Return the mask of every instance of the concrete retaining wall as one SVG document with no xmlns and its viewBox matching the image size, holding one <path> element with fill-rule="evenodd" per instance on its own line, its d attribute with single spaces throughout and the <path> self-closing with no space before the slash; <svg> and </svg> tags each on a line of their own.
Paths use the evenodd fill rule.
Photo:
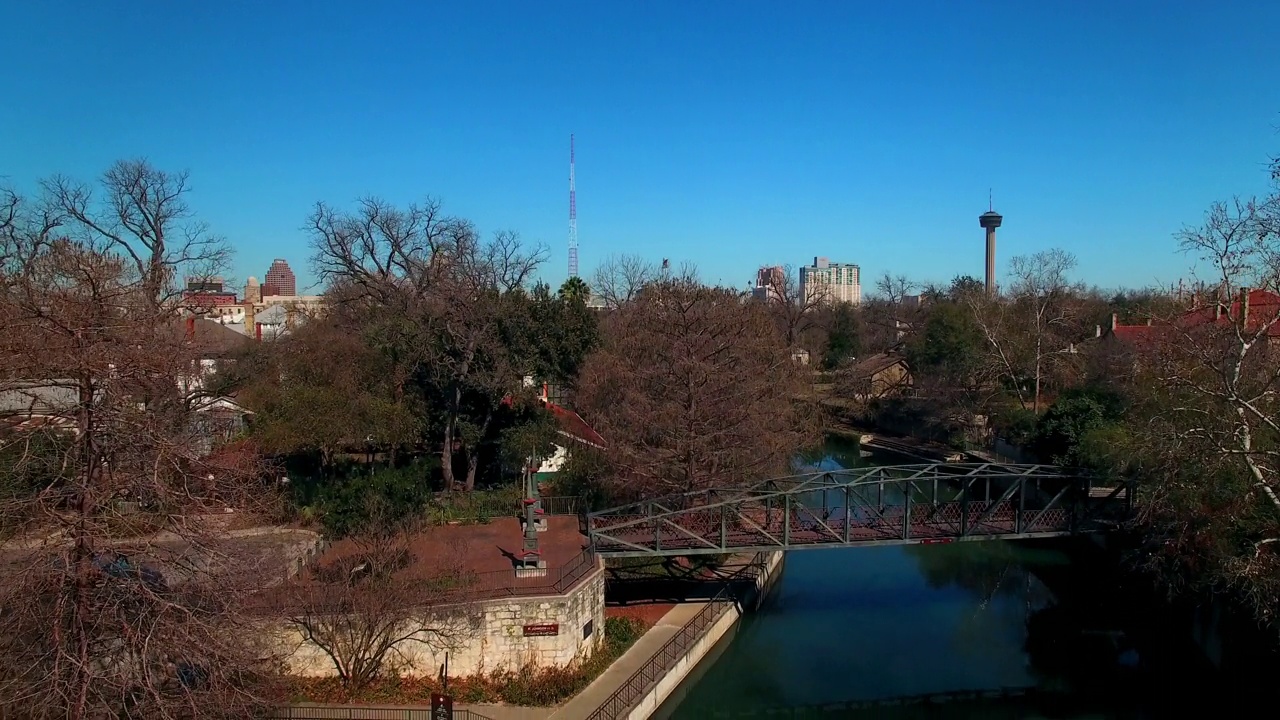
<svg viewBox="0 0 1280 720">
<path fill-rule="evenodd" d="M 399 673 L 405 676 L 436 676 L 444 666 L 446 652 L 450 677 L 459 677 L 527 666 L 565 666 L 577 659 L 589 657 L 604 639 L 604 569 L 598 567 L 565 595 L 515 598 L 481 601 L 464 608 L 455 608 L 452 616 L 446 608 L 419 624 L 449 627 L 449 635 L 458 639 L 445 644 L 425 632 L 421 638 L 433 642 L 406 641 L 397 646 L 398 653 L 392 653 Z M 336 676 L 332 660 L 314 643 L 305 638 L 298 627 L 287 626 L 280 631 L 280 642 L 288 651 L 288 664 L 292 673 L 303 676 Z M 551 624 L 557 625 L 553 635 L 525 635 L 525 626 L 540 625 L 545 633 Z M 407 635 L 413 628 L 405 627 Z"/>
<path fill-rule="evenodd" d="M 741 609 L 730 604 L 727 609 L 668 671 L 659 681 L 630 711 L 625 717 L 629 720 L 647 720 L 678 687 L 704 657 L 724 638 L 735 630 L 742 613 Z"/>
<path fill-rule="evenodd" d="M 625 716 L 630 720 L 647 720 L 679 687 L 705 657 L 735 631 L 744 612 L 758 609 L 781 577 L 784 566 L 785 552 L 764 553 L 764 562 L 759 573 L 754 579 L 754 589 L 741 598 L 741 605 L 730 605 L 662 678 Z"/>
</svg>

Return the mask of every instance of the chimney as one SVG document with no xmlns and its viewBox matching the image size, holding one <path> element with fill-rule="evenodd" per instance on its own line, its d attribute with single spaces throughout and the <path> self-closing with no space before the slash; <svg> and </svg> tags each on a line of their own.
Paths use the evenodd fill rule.
<svg viewBox="0 0 1280 720">
<path fill-rule="evenodd" d="M 1110 320 L 1110 329 L 1113 333 L 1115 331 L 1118 325 L 1118 315 L 1112 312 Z"/>
<path fill-rule="evenodd" d="M 187 340 L 189 341 L 194 339 L 195 331 L 195 318 L 194 316 L 186 318 L 185 329 L 185 335 Z"/>
<path fill-rule="evenodd" d="M 262 338 L 262 323 L 254 323 L 254 337 L 257 342 L 261 342 Z"/>
<path fill-rule="evenodd" d="M 246 330 L 246 334 L 255 326 L 256 312 L 255 302 L 247 300 L 245 304 L 244 322 L 244 326 Z"/>
<path fill-rule="evenodd" d="M 1242 287 L 1240 291 L 1240 304 L 1241 308 L 1240 313 L 1240 321 L 1242 327 L 1247 327 L 1249 308 L 1249 293 L 1250 291 L 1248 287 Z"/>
</svg>

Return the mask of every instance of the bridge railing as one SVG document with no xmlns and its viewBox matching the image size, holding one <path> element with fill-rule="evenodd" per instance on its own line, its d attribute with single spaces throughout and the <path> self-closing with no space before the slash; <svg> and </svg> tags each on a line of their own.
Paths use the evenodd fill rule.
<svg viewBox="0 0 1280 720">
<path fill-rule="evenodd" d="M 1131 496 L 1124 487 L 1093 487 L 1090 477 L 1051 466 L 1012 466 L 984 463 L 907 466 L 855 472 L 819 473 L 772 480 L 750 486 L 672 496 L 589 514 L 588 533 L 596 550 L 613 555 L 728 553 L 751 550 L 797 548 L 830 545 L 941 542 L 982 537 L 1040 537 L 1106 529 L 1130 512 Z"/>
</svg>

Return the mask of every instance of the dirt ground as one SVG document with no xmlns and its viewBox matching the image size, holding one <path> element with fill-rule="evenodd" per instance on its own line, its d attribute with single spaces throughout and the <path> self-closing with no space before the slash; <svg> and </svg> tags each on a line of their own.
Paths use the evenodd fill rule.
<svg viewBox="0 0 1280 720">
<path fill-rule="evenodd" d="M 651 628 L 669 611 L 674 608 L 675 604 L 655 604 L 637 604 L 622 606 L 608 606 L 605 610 L 606 617 L 628 617 L 635 618 L 643 622 L 646 628 Z"/>
</svg>

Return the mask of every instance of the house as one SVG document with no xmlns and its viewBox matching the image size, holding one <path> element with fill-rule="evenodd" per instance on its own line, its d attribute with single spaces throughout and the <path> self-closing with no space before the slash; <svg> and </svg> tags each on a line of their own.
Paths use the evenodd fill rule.
<svg viewBox="0 0 1280 720">
<path fill-rule="evenodd" d="M 207 456 L 218 446 L 233 440 L 247 430 L 249 420 L 254 413 L 229 397 L 218 396 L 199 401 L 193 408 L 193 428 L 194 432 L 193 445 L 198 456 Z"/>
<path fill-rule="evenodd" d="M 24 431 L 50 427 L 74 432 L 76 428 L 76 412 L 80 401 L 78 385 L 74 380 L 55 380 L 40 381 L 30 380 L 11 381 L 0 385 L 0 429 L 19 431 Z"/>
<path fill-rule="evenodd" d="M 562 404 L 563 392 L 551 385 L 544 382 L 538 400 L 551 412 L 558 426 L 557 433 L 561 440 L 555 443 L 552 455 L 541 460 L 534 474 L 535 480 L 540 483 L 550 480 L 562 469 L 569 456 L 569 448 L 575 445 L 604 449 L 606 445 L 605 440 L 577 413 Z M 526 387 L 534 385 L 533 378 L 525 378 Z"/>
<path fill-rule="evenodd" d="M 1172 325 L 1155 325 L 1149 320 L 1143 324 L 1133 325 L 1119 324 L 1117 314 L 1112 314 L 1108 330 L 1104 332 L 1099 328 L 1096 334 L 1101 337 L 1120 341 L 1131 346 L 1140 347 L 1168 337 L 1173 327 L 1188 330 L 1199 327 L 1217 326 L 1225 328 L 1234 325 L 1243 327 L 1246 332 L 1253 333 L 1265 328 L 1264 335 L 1268 343 L 1280 338 L 1280 295 L 1266 290 L 1242 288 L 1237 296 L 1230 302 L 1220 299 L 1210 304 L 1198 304 L 1176 319 Z"/>
<path fill-rule="evenodd" d="M 908 365 L 904 357 L 895 353 L 878 353 L 858 361 L 845 372 L 849 387 L 857 399 L 873 399 L 903 394 L 913 387 L 913 379 Z"/>
<path fill-rule="evenodd" d="M 811 357 L 810 352 L 806 349 L 797 347 L 792 349 L 791 354 L 792 361 L 800 365 L 809 365 Z"/>
</svg>

